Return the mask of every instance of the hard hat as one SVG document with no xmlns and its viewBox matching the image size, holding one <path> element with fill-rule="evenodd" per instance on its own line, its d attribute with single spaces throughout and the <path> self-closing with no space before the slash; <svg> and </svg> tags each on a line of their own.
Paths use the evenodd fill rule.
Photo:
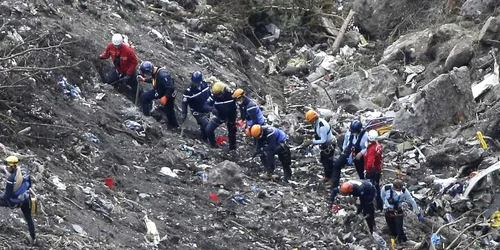
<svg viewBox="0 0 500 250">
<path fill-rule="evenodd" d="M 226 85 L 224 83 L 220 82 L 215 82 L 211 89 L 212 93 L 215 94 L 221 93 L 226 87 Z"/>
<path fill-rule="evenodd" d="M 10 156 L 5 159 L 7 165 L 10 166 L 16 166 L 16 163 L 17 165 L 19 161 L 18 157 L 14 156 Z"/>
<path fill-rule="evenodd" d="M 310 110 L 305 113 L 305 115 L 306 121 L 310 123 L 314 121 L 319 116 L 317 112 L 313 110 Z"/>
<path fill-rule="evenodd" d="M 141 63 L 140 68 L 141 75 L 145 75 L 149 73 L 152 73 L 154 66 L 150 61 L 145 61 Z"/>
<path fill-rule="evenodd" d="M 368 141 L 375 141 L 377 140 L 379 135 L 377 130 L 373 130 L 375 129 L 371 130 L 368 133 L 367 137 Z"/>
<path fill-rule="evenodd" d="M 120 34 L 114 34 L 112 37 L 112 44 L 116 46 L 121 45 L 123 42 L 123 36 Z"/>
<path fill-rule="evenodd" d="M 353 190 L 354 187 L 352 183 L 350 182 L 346 182 L 342 183 L 340 190 L 340 194 L 341 193 L 345 195 L 346 194 L 350 194 Z"/>
<path fill-rule="evenodd" d="M 194 83 L 201 83 L 203 79 L 203 77 L 202 72 L 198 71 L 196 71 L 192 73 L 191 77 L 191 81 Z"/>
<path fill-rule="evenodd" d="M 260 136 L 262 132 L 262 128 L 261 125 L 256 124 L 251 127 L 251 136 L 254 137 L 258 137 Z"/>
<path fill-rule="evenodd" d="M 233 93 L 232 97 L 235 99 L 237 99 L 244 96 L 245 92 L 244 94 L 244 90 L 239 88 L 240 89 L 236 89 Z"/>
<path fill-rule="evenodd" d="M 250 128 L 246 128 L 245 131 L 246 136 L 251 136 L 251 132 Z"/>
<path fill-rule="evenodd" d="M 353 120 L 350 125 L 350 131 L 354 133 L 360 133 L 362 128 L 362 123 L 358 120 Z"/>
</svg>

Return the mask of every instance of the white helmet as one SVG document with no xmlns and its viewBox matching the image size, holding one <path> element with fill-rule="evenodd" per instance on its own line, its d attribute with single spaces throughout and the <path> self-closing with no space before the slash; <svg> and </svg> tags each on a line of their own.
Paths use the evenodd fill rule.
<svg viewBox="0 0 500 250">
<path fill-rule="evenodd" d="M 112 44 L 116 46 L 121 45 L 123 42 L 123 38 L 121 34 L 114 34 L 112 37 Z"/>
<path fill-rule="evenodd" d="M 370 130 L 368 133 L 367 137 L 368 141 L 375 141 L 377 140 L 379 135 L 377 130 Z"/>
</svg>

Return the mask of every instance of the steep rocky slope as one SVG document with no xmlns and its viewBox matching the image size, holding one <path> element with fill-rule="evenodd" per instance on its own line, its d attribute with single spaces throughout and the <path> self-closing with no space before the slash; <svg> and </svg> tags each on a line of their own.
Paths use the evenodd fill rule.
<svg viewBox="0 0 500 250">
<path fill-rule="evenodd" d="M 471 86 L 495 68 L 489 52 L 497 40 L 494 30 L 481 31 L 490 12 L 468 0 L 458 16 L 447 1 L 427 1 L 418 7 L 411 1 L 399 1 L 389 16 L 382 12 L 390 1 L 335 1 L 335 8 L 344 7 L 338 14 L 345 17 L 351 7 L 359 13 L 354 22 L 369 41 L 367 45 L 358 47 L 359 35 L 352 24 L 338 57 L 331 56 L 328 30 L 321 29 L 322 39 L 313 30 L 303 31 L 310 13 L 304 14 L 302 27 L 296 27 L 298 32 L 305 32 L 301 38 L 285 23 L 280 12 L 268 13 L 269 18 L 250 21 L 264 26 L 274 22 L 283 29 L 280 39 L 262 39 L 262 29 L 242 29 L 218 12 L 226 1 L 212 1 L 212 8 L 200 1 L 39 1 L 35 3 L 9 0 L 1 2 L 0 57 L 0 141 L 5 147 L 3 156 L 12 152 L 20 155 L 22 162 L 34 175 L 41 208 L 35 218 L 39 237 L 34 247 L 25 239 L 25 226 L 17 210 L 0 209 L 1 243 L 4 249 L 50 248 L 56 249 L 324 249 L 369 248 L 378 245 L 365 234 L 362 223 L 341 213 L 333 214 L 327 205 L 328 189 L 318 182 L 322 169 L 311 150 L 294 149 L 294 182 L 286 184 L 279 181 L 265 182 L 258 179 L 262 164 L 251 159 L 252 147 L 243 135 L 238 138 L 240 149 L 236 154 L 209 149 L 199 141 L 195 122 L 189 119 L 184 130 L 167 130 L 165 124 L 143 116 L 133 102 L 102 82 L 109 63 L 97 59 L 114 32 L 125 34 L 141 60 L 150 60 L 172 71 L 180 93 L 187 84 L 190 72 L 201 69 L 206 77 L 211 76 L 245 89 L 265 107 L 266 114 L 290 134 L 292 147 L 299 145 L 308 127 L 304 125 L 302 115 L 306 106 L 336 110 L 340 107 L 348 112 L 337 113 L 326 110 L 340 133 L 352 118 L 396 115 L 396 129 L 386 141 L 386 163 L 385 182 L 395 177 L 395 168 L 402 169 L 406 183 L 413 185 L 421 206 L 426 209 L 436 197 L 449 205 L 438 212 L 425 214 L 430 219 L 420 224 L 413 215 L 407 218 L 408 236 L 426 250 L 430 244 L 430 235 L 444 223 L 445 211 L 458 217 L 471 207 L 457 205 L 452 209 L 440 192 L 428 191 L 434 186 L 432 178 L 443 179 L 456 175 L 460 167 L 466 169 L 463 174 L 487 167 L 497 161 L 497 86 L 474 101 Z M 442 233 L 442 241 L 448 244 L 459 236 L 460 226 L 474 223 L 486 207 L 495 210 L 496 199 L 489 197 L 476 204 L 462 222 Z M 483 150 L 473 141 L 477 129 L 492 137 L 487 150 Z M 499 235 L 492 229 L 487 242 L 480 242 L 480 249 L 492 248 Z M 352 211 L 352 198 L 342 198 L 339 203 L 342 211 Z M 386 239 L 383 216 L 377 216 L 377 232 Z M 452 9 L 449 19 L 438 18 L 443 6 Z M 159 235 L 149 234 L 147 220 L 154 222 Z M 403 12 L 417 8 L 412 17 L 407 17 L 397 26 Z M 104 185 L 104 178 L 114 178 L 114 190 Z M 345 168 L 343 178 L 356 176 L 352 168 Z M 498 185 L 483 186 L 492 197 Z M 479 237 L 491 229 L 488 225 L 475 231 Z M 192 146 L 196 152 L 182 151 L 182 145 Z M 218 193 L 218 204 L 210 198 L 209 193 Z M 425 157 L 425 162 L 416 153 L 419 149 Z M 278 116 L 272 112 L 277 105 L 279 112 Z M 421 21 L 417 26 L 411 18 Z M 258 49 L 259 42 L 266 46 Z"/>
</svg>

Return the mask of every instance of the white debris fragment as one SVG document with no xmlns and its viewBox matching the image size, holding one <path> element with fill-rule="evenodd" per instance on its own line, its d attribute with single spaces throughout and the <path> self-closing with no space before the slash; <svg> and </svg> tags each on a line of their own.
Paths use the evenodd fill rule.
<svg viewBox="0 0 500 250">
<path fill-rule="evenodd" d="M 144 217 L 144 219 L 145 225 L 147 230 L 145 238 L 148 242 L 152 242 L 155 246 L 159 244 L 160 242 L 160 236 L 155 223 L 148 218 L 146 214 Z"/>
<path fill-rule="evenodd" d="M 56 186 L 58 190 L 66 190 L 66 185 L 63 183 L 61 181 L 57 175 L 53 175 L 55 176 L 50 177 L 50 181 Z"/>
<path fill-rule="evenodd" d="M 168 167 L 162 167 L 160 171 L 160 175 L 161 174 L 165 176 L 169 176 L 175 178 L 179 178 L 179 176 L 173 171 Z"/>
</svg>

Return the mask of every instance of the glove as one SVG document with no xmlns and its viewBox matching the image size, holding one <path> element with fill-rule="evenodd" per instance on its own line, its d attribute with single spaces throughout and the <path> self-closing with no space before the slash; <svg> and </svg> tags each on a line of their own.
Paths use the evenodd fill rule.
<svg viewBox="0 0 500 250">
<path fill-rule="evenodd" d="M 424 221 L 424 216 L 420 214 L 418 216 L 418 220 L 420 221 Z"/>
<path fill-rule="evenodd" d="M 160 102 L 162 106 L 166 106 L 168 99 L 166 96 L 164 96 L 160 98 Z"/>
<path fill-rule="evenodd" d="M 142 77 L 144 76 L 138 75 L 137 78 L 137 80 L 141 82 L 145 82 L 146 78 Z"/>
<path fill-rule="evenodd" d="M 339 208 L 338 206 L 332 203 L 330 203 L 330 205 L 331 209 L 335 212 L 338 212 Z"/>
<path fill-rule="evenodd" d="M 353 163 L 353 159 L 352 155 L 350 155 L 347 160 L 348 164 L 352 164 Z"/>
<path fill-rule="evenodd" d="M 212 111 L 211 111 L 214 116 L 218 117 L 219 112 L 218 111 L 217 109 L 213 108 Z"/>
</svg>

